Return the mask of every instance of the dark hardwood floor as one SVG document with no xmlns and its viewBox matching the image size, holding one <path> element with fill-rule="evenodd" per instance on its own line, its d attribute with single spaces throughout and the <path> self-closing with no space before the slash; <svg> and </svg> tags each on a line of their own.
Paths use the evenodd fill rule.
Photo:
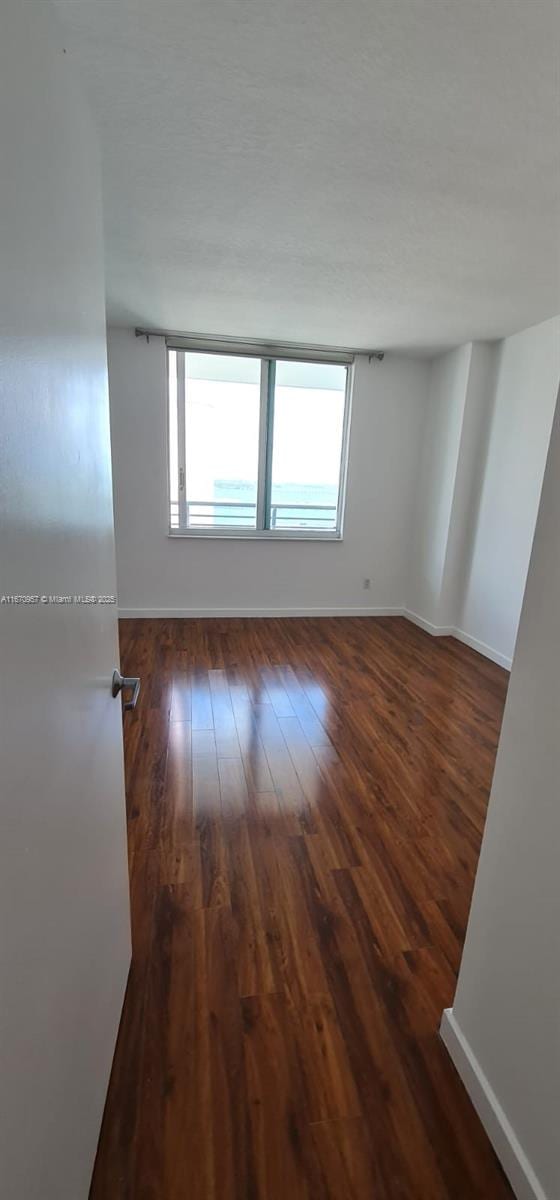
<svg viewBox="0 0 560 1200">
<path fill-rule="evenodd" d="M 472 890 L 507 685 L 506 672 L 452 639 L 433 639 L 402 618 L 122 621 L 122 672 L 143 677 L 139 706 L 124 721 L 133 938 L 133 959 L 91 1192 L 92 1200 L 394 1200 L 507 1200 L 512 1194 L 437 1033 L 442 1009 L 452 1001 Z"/>
</svg>

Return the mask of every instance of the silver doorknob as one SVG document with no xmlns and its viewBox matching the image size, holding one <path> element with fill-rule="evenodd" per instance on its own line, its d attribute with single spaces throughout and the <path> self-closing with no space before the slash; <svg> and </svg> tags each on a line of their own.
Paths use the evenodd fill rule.
<svg viewBox="0 0 560 1200">
<path fill-rule="evenodd" d="M 125 710 L 135 709 L 140 690 L 140 677 L 123 677 L 117 669 L 115 669 L 112 678 L 112 695 L 115 699 L 122 689 L 133 689 L 131 699 L 124 702 L 123 706 Z"/>
</svg>

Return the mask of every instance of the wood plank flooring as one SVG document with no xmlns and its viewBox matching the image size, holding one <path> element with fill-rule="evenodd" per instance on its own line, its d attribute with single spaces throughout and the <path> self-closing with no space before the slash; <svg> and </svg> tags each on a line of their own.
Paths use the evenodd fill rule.
<svg viewBox="0 0 560 1200">
<path fill-rule="evenodd" d="M 93 1180 L 90 1200 L 508 1200 L 512 1194 L 437 1033 L 442 1010 L 453 999 L 507 686 L 507 673 L 452 639 L 433 639 L 403 619 L 165 620 L 122 621 L 122 671 L 143 677 L 140 702 L 124 720 L 133 939 L 133 959 Z"/>
</svg>

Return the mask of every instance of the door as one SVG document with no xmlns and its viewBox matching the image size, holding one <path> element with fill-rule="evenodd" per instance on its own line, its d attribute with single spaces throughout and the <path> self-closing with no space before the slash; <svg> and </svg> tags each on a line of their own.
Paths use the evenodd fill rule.
<svg viewBox="0 0 560 1200">
<path fill-rule="evenodd" d="M 0 1192 L 4 1200 L 86 1200 L 130 959 L 122 742 L 121 701 L 111 697 L 111 675 L 118 662 L 116 593 L 107 386 L 100 184 L 94 135 L 72 80 L 72 69 L 46 0 L 3 0 L 0 22 L 0 503 Z"/>
</svg>

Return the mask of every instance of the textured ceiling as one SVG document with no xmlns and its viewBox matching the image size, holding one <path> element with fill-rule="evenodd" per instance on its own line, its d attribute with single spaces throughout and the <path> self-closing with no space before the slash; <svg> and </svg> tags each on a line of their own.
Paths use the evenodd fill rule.
<svg viewBox="0 0 560 1200">
<path fill-rule="evenodd" d="M 560 205 L 559 100 L 560 7 L 552 0 L 54 0 L 62 25 L 62 40 L 90 94 L 101 138 L 104 182 L 108 308 L 110 320 L 205 332 L 365 346 L 437 348 L 475 338 L 495 338 L 560 311 L 558 214 Z"/>
</svg>

